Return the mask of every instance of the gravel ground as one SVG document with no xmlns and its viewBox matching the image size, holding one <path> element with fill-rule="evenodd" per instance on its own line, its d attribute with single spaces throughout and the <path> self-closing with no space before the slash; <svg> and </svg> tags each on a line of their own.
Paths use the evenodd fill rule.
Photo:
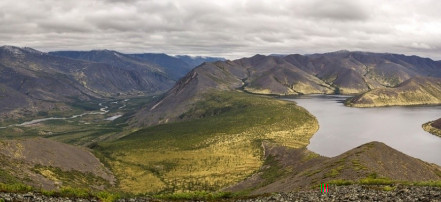
<svg viewBox="0 0 441 202">
<path fill-rule="evenodd" d="M 284 193 L 275 193 L 270 196 L 251 198 L 250 199 L 222 200 L 223 201 L 252 202 L 281 201 L 311 201 L 315 202 L 324 201 L 396 201 L 416 201 L 441 202 L 441 187 L 400 186 L 397 186 L 393 191 L 385 191 L 383 186 L 349 185 L 351 186 L 331 186 L 326 194 L 319 191 L 307 191 Z M 0 193 L 0 201 L 37 201 L 60 202 L 76 201 L 80 202 L 90 202 L 99 201 L 96 199 L 87 199 L 65 198 L 49 197 L 43 196 L 37 193 L 18 194 L 8 193 Z M 148 198 L 132 198 L 130 199 L 119 199 L 118 202 L 159 201 Z"/>
</svg>

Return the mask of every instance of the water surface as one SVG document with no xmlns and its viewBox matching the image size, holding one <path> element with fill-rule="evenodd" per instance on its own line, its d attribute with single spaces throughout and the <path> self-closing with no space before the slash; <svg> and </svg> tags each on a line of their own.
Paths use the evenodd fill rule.
<svg viewBox="0 0 441 202">
<path fill-rule="evenodd" d="M 345 107 L 342 102 L 348 97 L 340 96 L 328 96 L 304 96 L 297 98 L 287 100 L 293 100 L 313 114 L 318 120 L 320 126 L 319 131 L 311 138 L 308 149 L 324 156 L 332 157 L 365 143 L 373 141 L 383 142 L 389 146 L 411 156 L 421 159 L 425 161 L 441 165 L 441 138 L 426 132 L 422 129 L 422 124 L 441 117 L 441 106 L 396 107 L 366 108 L 359 108 Z"/>
</svg>

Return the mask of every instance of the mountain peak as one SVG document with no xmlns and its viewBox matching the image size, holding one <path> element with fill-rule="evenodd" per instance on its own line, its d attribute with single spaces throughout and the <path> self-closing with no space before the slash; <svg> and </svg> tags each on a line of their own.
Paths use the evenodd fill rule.
<svg viewBox="0 0 441 202">
<path fill-rule="evenodd" d="M 7 51 L 15 55 L 22 55 L 26 53 L 43 54 L 43 52 L 41 52 L 32 48 L 26 47 L 19 47 L 7 45 L 3 46 L 1 46 L 0 49 Z"/>
</svg>

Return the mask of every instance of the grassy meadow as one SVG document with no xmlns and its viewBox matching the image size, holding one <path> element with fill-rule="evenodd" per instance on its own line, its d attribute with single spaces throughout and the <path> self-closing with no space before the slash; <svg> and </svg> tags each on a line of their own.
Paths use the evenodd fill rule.
<svg viewBox="0 0 441 202">
<path fill-rule="evenodd" d="M 311 136 L 318 130 L 318 124 L 315 118 L 305 110 L 294 103 L 266 97 L 237 92 L 212 92 L 206 94 L 205 98 L 194 105 L 188 112 L 181 115 L 182 121 L 140 129 L 118 140 L 99 143 L 94 149 L 96 154 L 105 164 L 109 166 L 119 180 L 118 185 L 122 191 L 134 193 L 166 193 L 194 191 L 215 191 L 233 184 L 255 173 L 263 164 L 263 153 L 261 145 L 263 140 L 271 141 L 283 145 L 291 147 L 302 147 L 307 145 Z"/>
</svg>

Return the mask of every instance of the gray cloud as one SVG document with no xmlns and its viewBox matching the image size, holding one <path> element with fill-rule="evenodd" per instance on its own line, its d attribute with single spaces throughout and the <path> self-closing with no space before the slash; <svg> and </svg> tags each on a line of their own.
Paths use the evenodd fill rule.
<svg viewBox="0 0 441 202">
<path fill-rule="evenodd" d="M 0 44 L 33 47 L 45 51 L 64 50 L 114 49 L 123 52 L 164 52 L 170 54 L 185 54 L 223 56 L 231 59 L 250 56 L 259 53 L 263 54 L 280 53 L 310 53 L 332 51 L 344 49 L 380 52 L 392 52 L 425 56 L 440 60 L 441 41 L 439 37 L 441 33 L 441 1 L 434 0 L 414 1 L 408 0 L 372 1 L 358 0 L 225 0 L 220 1 L 192 0 L 45 0 L 38 1 L 29 0 L 1 0 L 0 5 Z"/>
</svg>

